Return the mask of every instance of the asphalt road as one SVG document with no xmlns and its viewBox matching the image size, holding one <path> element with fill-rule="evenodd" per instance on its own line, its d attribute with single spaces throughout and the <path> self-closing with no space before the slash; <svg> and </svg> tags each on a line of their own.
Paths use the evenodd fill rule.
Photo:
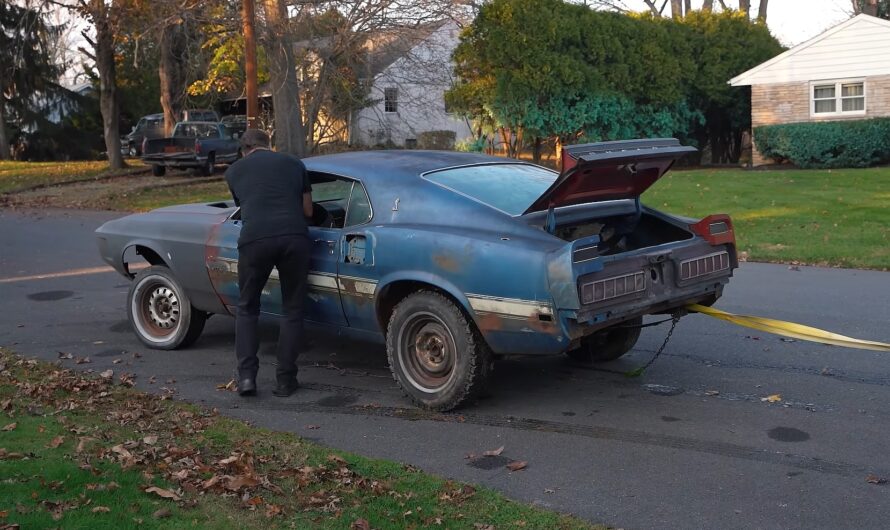
<svg viewBox="0 0 890 530">
<path fill-rule="evenodd" d="M 31 356 L 55 361 L 59 351 L 92 358 L 90 365 L 61 361 L 66 367 L 136 373 L 138 387 L 219 408 L 224 413 L 350 451 L 409 463 L 435 474 L 490 486 L 513 498 L 623 528 L 887 528 L 890 520 L 890 486 L 867 483 L 868 474 L 890 479 L 890 354 L 784 340 L 695 314 L 681 320 L 663 356 L 641 378 L 629 379 L 621 374 L 646 362 L 665 337 L 666 327 L 646 328 L 634 352 L 617 361 L 592 369 L 574 366 L 561 357 L 510 359 L 495 366 L 492 396 L 455 414 L 430 415 L 411 408 L 388 374 L 383 347 L 316 333 L 301 360 L 302 391 L 287 399 L 272 397 L 275 326 L 266 324 L 257 399 L 244 399 L 216 387 L 230 380 L 233 366 L 233 319 L 214 316 L 196 346 L 183 352 L 147 351 L 130 331 L 125 315 L 126 280 L 112 272 L 102 272 L 91 231 L 115 213 L 39 212 L 0 210 L 0 344 Z M 890 341 L 890 273 L 744 263 L 717 308 L 801 322 L 859 338 Z M 470 460 L 465 455 L 505 446 L 502 457 Z M 528 469 L 511 473 L 502 466 L 511 459 L 528 460 Z M 779 404 L 761 399 L 779 393 Z"/>
</svg>

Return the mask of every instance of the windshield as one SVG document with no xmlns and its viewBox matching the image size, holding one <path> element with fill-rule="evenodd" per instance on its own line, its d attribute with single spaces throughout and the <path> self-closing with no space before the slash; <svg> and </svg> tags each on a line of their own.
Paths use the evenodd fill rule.
<svg viewBox="0 0 890 530">
<path fill-rule="evenodd" d="M 182 138 L 214 138 L 218 137 L 218 129 L 216 124 L 188 123 L 182 123 L 176 126 L 173 137 Z"/>
<path fill-rule="evenodd" d="M 486 165 L 463 167 L 439 171 L 425 175 L 426 179 L 437 184 L 473 198 L 481 202 L 511 215 L 520 215 L 551 186 L 558 176 L 555 172 L 536 166 L 524 164 L 491 164 Z"/>
</svg>

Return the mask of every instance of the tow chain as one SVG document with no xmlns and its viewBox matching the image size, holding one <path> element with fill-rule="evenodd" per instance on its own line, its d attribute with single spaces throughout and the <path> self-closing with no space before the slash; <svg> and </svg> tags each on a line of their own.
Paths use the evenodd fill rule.
<svg viewBox="0 0 890 530">
<path fill-rule="evenodd" d="M 644 365 L 632 371 L 625 372 L 624 376 L 631 378 L 638 377 L 644 373 L 644 371 L 652 365 L 662 353 L 670 340 L 676 326 L 680 319 L 686 312 L 676 312 L 672 314 L 671 320 L 671 326 L 662 344 L 651 359 Z M 651 325 L 667 322 L 667 319 L 666 319 Z"/>
</svg>

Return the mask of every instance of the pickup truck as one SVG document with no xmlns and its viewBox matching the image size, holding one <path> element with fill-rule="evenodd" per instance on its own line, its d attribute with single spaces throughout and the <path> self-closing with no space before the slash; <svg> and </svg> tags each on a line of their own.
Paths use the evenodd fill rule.
<svg viewBox="0 0 890 530">
<path fill-rule="evenodd" d="M 153 176 L 164 176 L 168 167 L 183 169 L 190 168 L 203 175 L 211 175 L 216 164 L 229 164 L 240 158 L 241 154 L 238 139 L 238 133 L 234 133 L 225 126 L 216 122 L 177 122 L 171 138 L 145 139 L 142 146 L 142 160 L 151 166 Z"/>
</svg>

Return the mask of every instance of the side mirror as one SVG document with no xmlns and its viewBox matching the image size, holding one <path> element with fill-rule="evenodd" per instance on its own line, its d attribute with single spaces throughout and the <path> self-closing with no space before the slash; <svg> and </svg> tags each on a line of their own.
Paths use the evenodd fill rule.
<svg viewBox="0 0 890 530">
<path fill-rule="evenodd" d="M 136 125 L 133 125 L 131 129 L 131 133 L 136 132 L 136 127 L 137 129 Z"/>
</svg>

